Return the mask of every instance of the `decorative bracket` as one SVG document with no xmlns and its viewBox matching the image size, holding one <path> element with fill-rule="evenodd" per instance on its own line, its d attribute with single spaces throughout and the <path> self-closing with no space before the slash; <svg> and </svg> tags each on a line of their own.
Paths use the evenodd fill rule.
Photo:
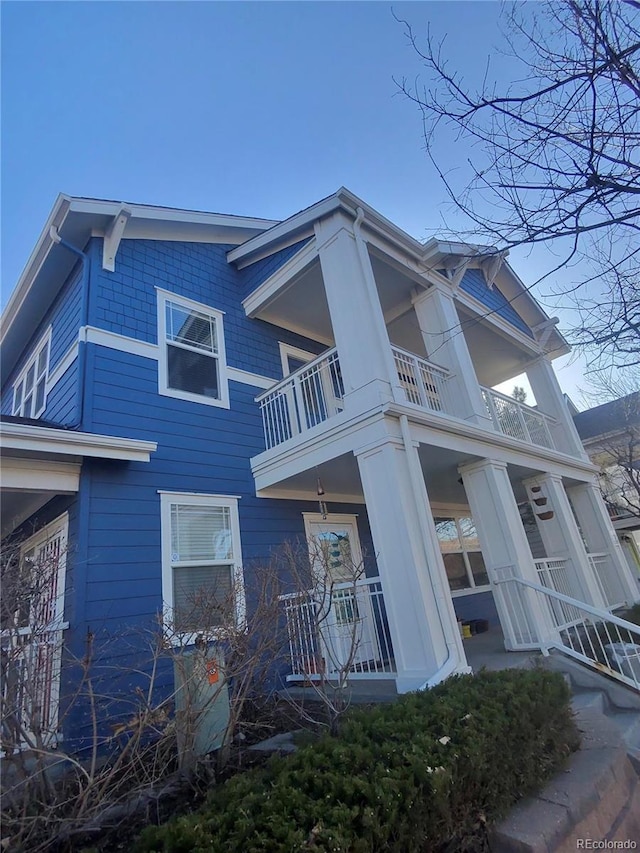
<svg viewBox="0 0 640 853">
<path fill-rule="evenodd" d="M 484 259 L 481 263 L 481 268 L 484 274 L 487 286 L 490 290 L 494 287 L 495 280 L 509 252 L 504 251 L 493 254 L 489 257 Z"/>
<path fill-rule="evenodd" d="M 536 341 L 542 349 L 544 348 L 551 334 L 555 327 L 559 322 L 559 317 L 553 317 L 552 317 L 530 328 L 533 333 Z"/>
<path fill-rule="evenodd" d="M 115 272 L 115 258 L 127 223 L 131 215 L 131 211 L 123 206 L 111 222 L 104 235 L 102 268 L 111 272 Z"/>
</svg>

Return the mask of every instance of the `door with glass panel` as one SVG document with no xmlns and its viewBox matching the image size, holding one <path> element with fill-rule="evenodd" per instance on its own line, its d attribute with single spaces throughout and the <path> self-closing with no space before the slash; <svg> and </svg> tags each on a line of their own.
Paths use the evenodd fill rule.
<svg viewBox="0 0 640 853">
<path fill-rule="evenodd" d="M 318 626 L 327 674 L 334 674 L 347 668 L 355 672 L 369 671 L 368 663 L 380 659 L 374 616 L 365 576 L 355 516 L 328 516 L 325 520 L 321 516 L 305 518 L 315 588 L 313 593 L 320 619 Z"/>
</svg>

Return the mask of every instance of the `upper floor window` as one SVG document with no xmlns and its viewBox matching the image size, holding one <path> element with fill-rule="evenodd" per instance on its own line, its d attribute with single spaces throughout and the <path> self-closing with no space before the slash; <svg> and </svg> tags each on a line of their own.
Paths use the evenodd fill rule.
<svg viewBox="0 0 640 853">
<path fill-rule="evenodd" d="M 46 387 L 48 377 L 51 328 L 39 342 L 14 384 L 14 390 L 12 414 L 29 418 L 38 418 L 45 409 L 47 388 Z"/>
<path fill-rule="evenodd" d="M 188 642 L 199 634 L 208 637 L 220 630 L 241 625 L 244 618 L 244 598 L 237 498 L 213 495 L 200 495 L 181 493 L 161 493 L 163 550 L 163 597 L 168 613 L 167 623 L 173 635 L 182 642 Z"/>
<path fill-rule="evenodd" d="M 229 407 L 222 312 L 164 291 L 158 290 L 159 303 L 158 314 L 160 355 L 159 364 L 159 389 L 161 394 L 207 404 L 225 407 Z"/>
</svg>

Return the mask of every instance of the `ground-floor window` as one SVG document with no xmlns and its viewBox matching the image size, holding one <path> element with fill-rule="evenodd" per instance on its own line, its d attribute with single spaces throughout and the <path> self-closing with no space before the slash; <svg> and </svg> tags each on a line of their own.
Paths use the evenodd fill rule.
<svg viewBox="0 0 640 853">
<path fill-rule="evenodd" d="M 489 580 L 480 547 L 476 529 L 472 517 L 462 516 L 438 517 L 434 519 L 438 538 L 451 591 L 489 589 Z"/>
<path fill-rule="evenodd" d="M 180 493 L 161 493 L 163 565 L 163 596 L 169 629 L 184 642 L 186 636 L 208 635 L 226 627 L 240 624 L 244 616 L 244 594 L 237 498 L 227 496 Z"/>
</svg>

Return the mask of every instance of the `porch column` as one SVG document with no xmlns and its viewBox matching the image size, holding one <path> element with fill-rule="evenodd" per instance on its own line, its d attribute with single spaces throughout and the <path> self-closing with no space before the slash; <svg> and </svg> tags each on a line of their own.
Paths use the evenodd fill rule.
<svg viewBox="0 0 640 853">
<path fill-rule="evenodd" d="M 625 557 L 598 487 L 595 483 L 584 483 L 567 489 L 579 523 L 587 544 L 588 551 L 592 554 L 608 554 L 608 559 L 599 573 L 605 594 L 611 599 L 610 603 L 616 604 L 625 601 L 630 604 L 640 601 L 640 589 L 638 583 L 631 570 Z"/>
<path fill-rule="evenodd" d="M 365 498 L 383 591 L 396 663 L 398 692 L 402 693 L 419 688 L 446 666 L 446 675 L 469 671 L 451 598 L 416 447 L 412 444 L 407 450 L 404 443 L 390 438 L 375 447 L 356 454 Z M 412 482 L 411 465 L 416 466 Z"/>
<path fill-rule="evenodd" d="M 534 590 L 498 582 L 512 576 L 538 584 L 537 572 L 509 478 L 506 463 L 486 459 L 482 461 L 459 467 L 472 516 L 475 522 L 487 571 L 493 587 L 493 592 L 505 639 L 505 645 L 508 650 L 547 647 L 556 635 L 548 613 L 541 604 Z"/>
<path fill-rule="evenodd" d="M 523 481 L 534 512 L 537 527 L 543 542 L 548 559 L 567 560 L 566 589 L 558 587 L 558 591 L 601 608 L 607 606 L 598 580 L 587 557 L 587 552 L 561 477 L 556 475 L 546 473 Z M 544 514 L 552 511 L 554 517 L 545 519 Z M 534 500 L 547 502 L 543 505 L 536 505 Z M 564 586 L 563 578 L 557 578 L 559 585 Z"/>
<path fill-rule="evenodd" d="M 554 418 L 555 422 L 550 427 L 555 447 L 561 451 L 584 460 L 588 459 L 560 387 L 551 362 L 545 357 L 541 357 L 526 368 L 526 374 L 534 394 L 537 405 L 541 412 Z"/>
<path fill-rule="evenodd" d="M 345 409 L 362 410 L 392 399 L 392 385 L 398 381 L 393 362 L 390 344 L 368 252 L 363 242 L 358 243 L 351 220 L 343 214 L 337 214 L 316 224 L 315 229 L 319 257 L 334 337 L 337 348 L 345 391 Z"/>
<path fill-rule="evenodd" d="M 428 358 L 433 354 L 434 362 L 448 369 L 453 375 L 447 383 L 448 397 L 451 413 L 468 421 L 492 428 L 492 422 L 484 402 L 474 367 L 459 320 L 452 293 L 443 284 L 434 284 L 428 290 L 417 293 L 412 300 L 420 329 L 422 333 Z"/>
</svg>

